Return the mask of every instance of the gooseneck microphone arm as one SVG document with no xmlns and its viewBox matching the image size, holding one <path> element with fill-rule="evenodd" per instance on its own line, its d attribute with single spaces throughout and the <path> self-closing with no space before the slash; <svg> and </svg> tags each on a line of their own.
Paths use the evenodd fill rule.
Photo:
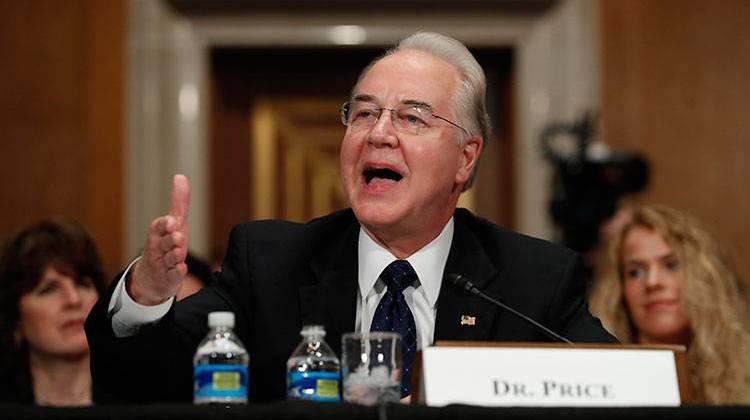
<svg viewBox="0 0 750 420">
<path fill-rule="evenodd" d="M 465 292 L 482 298 L 498 306 L 522 319 L 531 324 L 541 331 L 550 338 L 572 345 L 575 343 L 558 334 L 524 314 L 488 295 L 478 288 L 467 278 L 459 274 L 449 273 L 445 276 L 453 286 Z"/>
</svg>

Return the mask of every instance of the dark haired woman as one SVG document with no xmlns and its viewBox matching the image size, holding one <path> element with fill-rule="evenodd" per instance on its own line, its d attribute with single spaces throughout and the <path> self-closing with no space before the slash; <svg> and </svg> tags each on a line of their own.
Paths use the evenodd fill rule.
<svg viewBox="0 0 750 420">
<path fill-rule="evenodd" d="M 82 406 L 92 404 L 91 378 L 89 368 L 89 350 L 83 326 L 86 318 L 104 287 L 101 261 L 93 241 L 83 227 L 76 223 L 64 220 L 47 220 L 22 230 L 5 242 L 0 259 L 0 369 L 0 400 L 51 406 Z"/>
</svg>

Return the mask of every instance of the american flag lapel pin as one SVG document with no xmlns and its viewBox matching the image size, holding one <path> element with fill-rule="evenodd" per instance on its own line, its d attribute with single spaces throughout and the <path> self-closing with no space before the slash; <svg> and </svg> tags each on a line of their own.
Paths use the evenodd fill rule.
<svg viewBox="0 0 750 420">
<path fill-rule="evenodd" d="M 460 325 L 474 326 L 476 323 L 476 317 L 467 315 L 462 315 L 460 321 Z"/>
</svg>

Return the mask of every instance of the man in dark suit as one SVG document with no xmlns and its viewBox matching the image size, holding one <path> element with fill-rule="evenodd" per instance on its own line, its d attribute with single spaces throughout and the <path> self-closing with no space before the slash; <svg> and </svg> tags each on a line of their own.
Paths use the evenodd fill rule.
<svg viewBox="0 0 750 420">
<path fill-rule="evenodd" d="M 468 50 L 457 41 L 437 34 L 419 33 L 408 38 L 364 70 L 349 101 L 342 108 L 342 120 L 348 128 L 341 146 L 341 177 L 352 208 L 303 224 L 275 221 L 248 222 L 233 229 L 222 270 L 213 283 L 186 301 L 173 304 L 185 270 L 189 186 L 184 176 L 175 176 L 172 211 L 152 223 L 142 256 L 132 264 L 90 314 L 86 327 L 91 349 L 92 372 L 97 400 L 109 401 L 189 400 L 192 394 L 191 356 L 206 331 L 206 313 L 216 310 L 231 310 L 237 318 L 236 330 L 250 352 L 250 398 L 259 402 L 285 397 L 285 362 L 298 342 L 302 325 L 324 324 L 330 346 L 338 352 L 342 333 L 385 329 L 404 332 L 405 354 L 440 340 L 547 341 L 536 327 L 475 297 L 468 296 L 442 281 L 445 273 L 457 273 L 471 279 L 480 288 L 574 341 L 605 342 L 615 341 L 588 312 L 585 302 L 580 258 L 571 251 L 543 241 L 512 233 L 456 207 L 459 196 L 470 184 L 490 126 L 485 109 L 485 75 Z M 396 309 L 406 312 L 407 326 L 389 324 L 383 314 Z M 391 267 L 397 267 L 405 282 L 394 283 Z"/>
</svg>

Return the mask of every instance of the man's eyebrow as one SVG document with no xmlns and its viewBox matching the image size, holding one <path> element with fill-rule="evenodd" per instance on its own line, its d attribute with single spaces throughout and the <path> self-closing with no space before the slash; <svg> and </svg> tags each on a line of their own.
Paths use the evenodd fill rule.
<svg viewBox="0 0 750 420">
<path fill-rule="evenodd" d="M 352 101 L 361 102 L 374 102 L 375 99 L 374 96 L 367 94 L 360 94 L 355 96 L 352 100 Z"/>
<path fill-rule="evenodd" d="M 401 104 L 415 106 L 424 107 L 432 109 L 432 106 L 428 103 L 420 100 L 412 99 L 406 99 L 401 102 Z M 352 98 L 352 102 L 376 102 L 376 98 L 372 95 L 368 94 L 358 94 Z"/>
<path fill-rule="evenodd" d="M 430 108 L 431 110 L 432 106 L 428 103 L 423 101 L 411 99 L 407 99 L 407 100 L 402 101 L 402 104 Z"/>
</svg>

